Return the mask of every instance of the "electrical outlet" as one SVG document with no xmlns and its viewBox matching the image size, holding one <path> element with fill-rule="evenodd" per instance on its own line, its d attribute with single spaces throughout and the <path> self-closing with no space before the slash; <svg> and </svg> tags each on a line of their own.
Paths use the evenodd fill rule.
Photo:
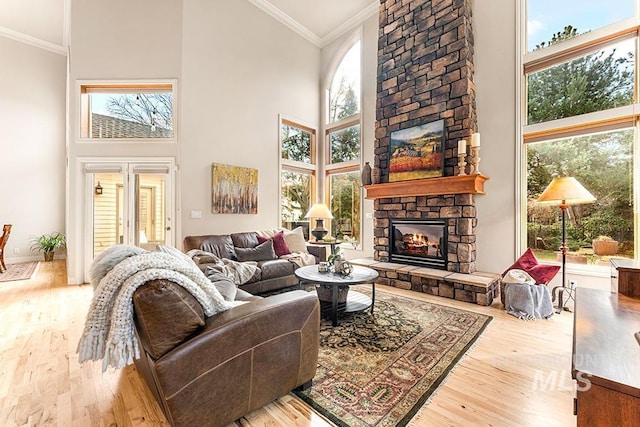
<svg viewBox="0 0 640 427">
<path fill-rule="evenodd" d="M 20 253 L 20 249 L 18 248 L 14 248 L 14 254 L 18 254 Z"/>
<path fill-rule="evenodd" d="M 202 211 L 191 211 L 190 215 L 191 219 L 201 219 L 202 217 Z"/>
</svg>

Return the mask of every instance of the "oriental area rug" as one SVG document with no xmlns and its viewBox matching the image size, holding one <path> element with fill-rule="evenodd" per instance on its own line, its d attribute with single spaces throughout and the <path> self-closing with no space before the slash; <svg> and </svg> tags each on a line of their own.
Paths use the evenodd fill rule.
<svg viewBox="0 0 640 427">
<path fill-rule="evenodd" d="M 392 294 L 376 289 L 376 298 L 373 316 L 369 310 L 357 313 L 343 315 L 337 327 L 332 327 L 329 320 L 322 320 L 318 369 L 311 387 L 303 391 L 294 391 L 297 396 L 338 426 L 405 426 L 418 411 L 487 326 L 493 317 Z M 361 287 L 357 287 L 358 292 L 366 293 Z"/>
<path fill-rule="evenodd" d="M 35 271 L 39 263 L 37 262 L 24 262 L 26 263 L 7 264 L 7 270 L 1 273 L 0 274 L 0 282 L 4 282 L 22 280 L 27 280 L 31 278 Z"/>
</svg>

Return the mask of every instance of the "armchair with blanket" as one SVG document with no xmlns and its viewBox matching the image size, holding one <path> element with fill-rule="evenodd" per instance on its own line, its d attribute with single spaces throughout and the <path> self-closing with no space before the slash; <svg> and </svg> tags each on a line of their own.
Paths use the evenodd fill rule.
<svg viewBox="0 0 640 427">
<path fill-rule="evenodd" d="M 319 302 L 314 294 L 301 291 L 295 291 L 264 298 L 247 293 L 221 275 L 210 281 L 190 258 L 174 248 L 162 247 L 150 252 L 134 247 L 116 245 L 99 254 L 91 268 L 92 281 L 95 290 L 81 339 L 78 344 L 79 362 L 103 359 L 103 371 L 110 366 L 120 368 L 133 362 L 155 397 L 170 424 L 174 426 L 224 426 L 296 388 L 309 385 L 316 372 L 319 344 Z"/>
</svg>

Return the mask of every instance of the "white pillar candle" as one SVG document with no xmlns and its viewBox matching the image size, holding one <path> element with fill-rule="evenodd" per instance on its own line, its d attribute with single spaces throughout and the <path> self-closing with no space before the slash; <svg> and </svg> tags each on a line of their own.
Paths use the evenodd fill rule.
<svg viewBox="0 0 640 427">
<path fill-rule="evenodd" d="M 458 143 L 458 155 L 467 153 L 466 152 L 466 147 L 467 145 L 466 140 L 459 140 Z"/>
<path fill-rule="evenodd" d="M 475 133 L 471 135 L 471 144 L 469 144 L 473 147 L 479 147 L 480 145 L 480 135 L 479 133 Z"/>
</svg>

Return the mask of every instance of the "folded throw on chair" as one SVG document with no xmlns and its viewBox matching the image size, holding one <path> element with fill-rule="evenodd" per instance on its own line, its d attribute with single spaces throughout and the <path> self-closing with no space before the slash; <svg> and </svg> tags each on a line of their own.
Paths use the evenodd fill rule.
<svg viewBox="0 0 640 427">
<path fill-rule="evenodd" d="M 505 308 L 509 314 L 513 315 L 521 319 L 530 320 L 544 318 L 550 318 L 553 314 L 553 307 L 549 290 L 546 285 L 540 285 L 525 283 L 507 283 L 505 287 Z"/>
</svg>

